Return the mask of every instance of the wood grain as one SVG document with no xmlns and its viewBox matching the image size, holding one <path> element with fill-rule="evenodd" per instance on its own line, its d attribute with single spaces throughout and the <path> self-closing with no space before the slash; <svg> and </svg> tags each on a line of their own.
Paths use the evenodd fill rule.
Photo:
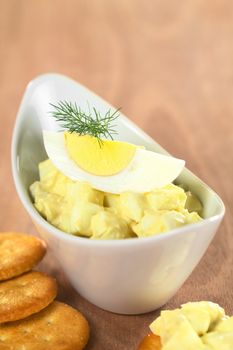
<svg viewBox="0 0 233 350">
<path fill-rule="evenodd" d="M 37 75 L 46 72 L 59 72 L 72 77 L 96 92 L 115 106 L 122 106 L 124 113 L 174 155 L 186 159 L 188 167 L 218 192 L 226 204 L 227 210 L 224 222 L 204 258 L 178 293 L 165 307 L 170 308 L 190 300 L 209 299 L 218 302 L 233 314 L 233 240 L 232 236 L 233 218 L 232 214 L 233 198 L 233 63 L 233 2 L 229 0 L 182 0 L 178 1 L 168 0 L 145 1 L 141 0 L 65 0 L 33 0 L 0 0 L 0 99 L 1 113 L 0 164 L 0 229 L 35 233 L 34 227 L 19 201 L 11 178 L 10 155 L 11 134 L 17 110 L 26 84 Z M 158 311 L 139 316 L 126 316 L 116 315 L 100 310 L 83 299 L 73 290 L 53 255 L 49 252 L 40 268 L 56 277 L 59 283 L 59 298 L 80 309 L 90 321 L 92 334 L 87 350 L 135 350 L 140 340 L 148 331 L 148 324 L 158 315 Z"/>
</svg>

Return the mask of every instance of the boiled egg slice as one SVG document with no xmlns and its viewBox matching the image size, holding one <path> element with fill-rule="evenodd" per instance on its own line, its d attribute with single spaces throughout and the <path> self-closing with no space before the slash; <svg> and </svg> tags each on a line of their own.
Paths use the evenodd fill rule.
<svg viewBox="0 0 233 350">
<path fill-rule="evenodd" d="M 88 182 L 94 188 L 106 192 L 118 194 L 124 192 L 129 191 L 141 193 L 148 192 L 156 188 L 162 187 L 172 182 L 181 172 L 185 164 L 183 160 L 146 150 L 129 143 L 117 141 L 103 140 L 100 145 L 97 139 L 89 135 L 81 136 L 75 133 L 43 131 L 43 138 L 46 151 L 50 159 L 58 170 L 66 176 L 73 180 Z"/>
</svg>

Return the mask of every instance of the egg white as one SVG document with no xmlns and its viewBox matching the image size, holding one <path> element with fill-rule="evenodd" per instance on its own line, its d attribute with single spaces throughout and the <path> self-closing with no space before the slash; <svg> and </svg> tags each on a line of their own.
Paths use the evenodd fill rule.
<svg viewBox="0 0 233 350">
<path fill-rule="evenodd" d="M 162 187 L 172 182 L 180 173 L 185 165 L 185 161 L 183 160 L 138 148 L 136 150 L 134 157 L 127 167 L 117 174 L 109 176 L 98 176 L 90 174 L 79 167 L 70 157 L 66 148 L 64 134 L 63 132 L 57 132 L 43 131 L 44 145 L 48 156 L 57 169 L 66 176 L 73 180 L 88 182 L 94 188 L 106 192 L 117 194 L 127 191 L 142 193 L 148 192 L 156 188 Z"/>
</svg>

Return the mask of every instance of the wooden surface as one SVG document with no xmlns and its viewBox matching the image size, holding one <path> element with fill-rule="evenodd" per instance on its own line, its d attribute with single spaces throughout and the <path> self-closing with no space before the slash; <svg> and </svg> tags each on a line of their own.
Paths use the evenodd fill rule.
<svg viewBox="0 0 233 350">
<path fill-rule="evenodd" d="M 72 77 L 96 92 L 114 105 L 123 107 L 123 112 L 133 120 L 171 153 L 186 160 L 187 166 L 218 192 L 225 202 L 227 210 L 225 219 L 216 237 L 201 262 L 181 289 L 165 307 L 175 307 L 186 301 L 208 299 L 218 302 L 233 314 L 233 240 L 232 236 L 233 172 L 233 2 L 229 0 L 156 0 L 152 1 L 126 0 L 65 0 L 0 0 L 0 106 L 1 110 L 0 149 L 0 230 L 14 230 L 35 233 L 35 229 L 17 197 L 11 176 L 10 157 L 10 148 L 12 129 L 21 98 L 27 83 L 37 75 L 46 72 L 59 72 Z M 91 337 L 87 350 L 134 350 L 139 341 L 147 332 L 149 323 L 157 316 L 158 312 L 137 316 L 121 316 L 102 311 L 81 298 L 72 288 L 54 257 L 49 251 L 40 268 L 55 276 L 59 283 L 59 300 L 63 300 L 81 310 L 89 320 L 91 328 Z"/>
</svg>

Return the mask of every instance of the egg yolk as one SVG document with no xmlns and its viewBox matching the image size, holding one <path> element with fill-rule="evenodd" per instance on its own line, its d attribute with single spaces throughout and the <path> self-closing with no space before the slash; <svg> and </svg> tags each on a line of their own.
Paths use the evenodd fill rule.
<svg viewBox="0 0 233 350">
<path fill-rule="evenodd" d="M 107 140 L 98 141 L 98 139 L 89 135 L 80 136 L 80 135 L 74 133 L 64 132 L 65 144 L 69 155 L 74 162 L 85 171 L 94 175 L 101 176 L 110 176 L 118 173 L 124 169 L 130 162 L 133 158 L 137 147 L 135 145 L 124 142 Z"/>
</svg>

